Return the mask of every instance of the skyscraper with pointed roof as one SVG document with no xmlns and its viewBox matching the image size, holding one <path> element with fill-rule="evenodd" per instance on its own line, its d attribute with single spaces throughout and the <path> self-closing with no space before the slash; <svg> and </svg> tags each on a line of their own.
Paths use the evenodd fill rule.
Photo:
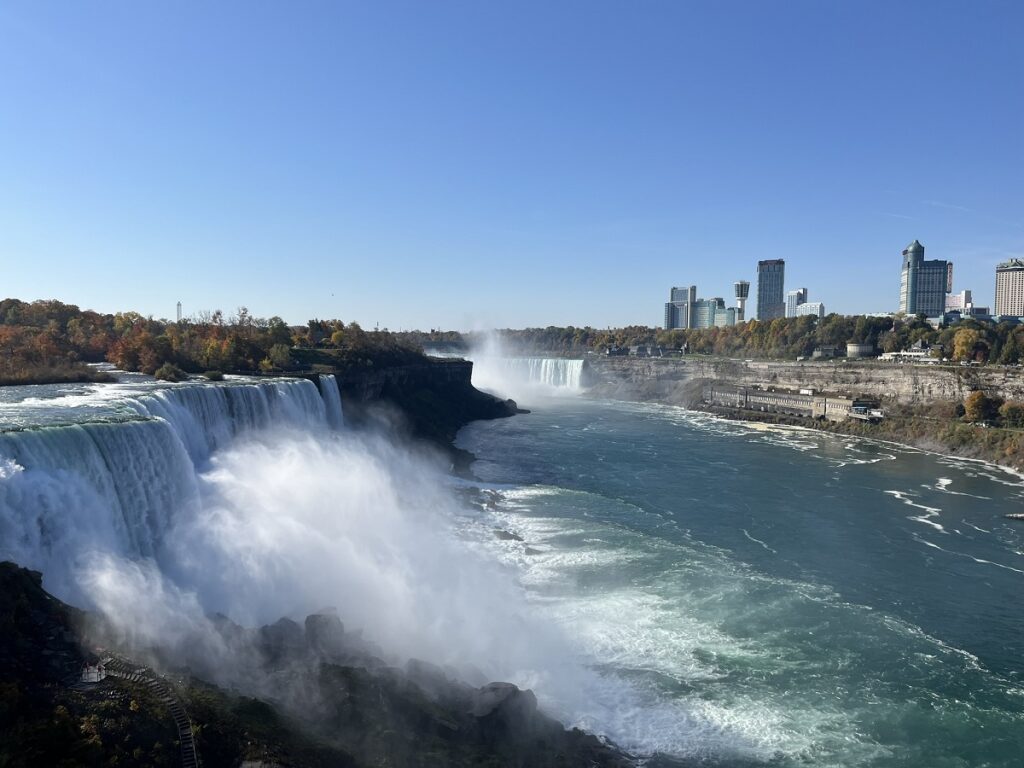
<svg viewBox="0 0 1024 768">
<path fill-rule="evenodd" d="M 945 297 L 952 289 L 952 262 L 944 260 L 924 260 L 925 249 L 923 245 L 916 239 L 903 250 L 899 311 L 909 315 L 923 314 L 929 317 L 935 317 L 943 314 L 945 310 Z"/>
</svg>

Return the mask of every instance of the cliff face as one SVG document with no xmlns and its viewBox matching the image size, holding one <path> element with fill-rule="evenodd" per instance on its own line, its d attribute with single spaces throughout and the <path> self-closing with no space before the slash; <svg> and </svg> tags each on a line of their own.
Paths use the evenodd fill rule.
<svg viewBox="0 0 1024 768">
<path fill-rule="evenodd" d="M 788 389 L 811 388 L 839 393 L 873 395 L 885 402 L 904 405 L 919 405 L 941 400 L 960 401 L 971 391 L 980 389 L 1008 400 L 1024 400 L 1024 374 L 1018 368 L 902 365 L 868 361 L 776 362 L 723 360 L 694 356 L 681 359 L 600 358 L 588 360 L 586 381 L 594 396 L 692 406 L 698 402 L 703 384 L 708 381 L 721 381 L 741 385 L 765 384 Z"/>
<path fill-rule="evenodd" d="M 256 629 L 246 629 L 218 616 L 218 629 L 226 646 L 248 661 L 252 681 L 264 681 L 265 697 L 253 698 L 219 688 L 182 672 L 165 678 L 147 670 L 143 677 L 113 674 L 87 686 L 78 682 L 82 662 L 103 622 L 65 605 L 42 590 L 40 575 L 2 561 L 0 575 L 0 765 L 21 768 L 37 766 L 123 766 L 141 768 L 187 764 L 177 744 L 176 719 L 188 716 L 202 763 L 207 766 L 305 766 L 309 768 L 414 767 L 422 766 L 571 768 L 578 766 L 625 768 L 635 763 L 626 754 L 577 729 L 568 730 L 538 709 L 534 693 L 500 681 L 476 688 L 425 662 L 412 660 L 396 668 L 374 654 L 360 632 L 348 632 L 331 610 L 309 616 L 302 625 L 287 619 Z M 184 708 L 177 717 L 160 690 L 174 691 Z M 104 643 L 128 668 L 136 671 L 141 664 Z"/>
<path fill-rule="evenodd" d="M 473 362 L 461 360 L 431 360 L 424 363 L 375 369 L 371 368 L 349 370 L 337 376 L 346 419 L 356 424 L 375 423 L 394 427 L 397 413 L 399 428 L 405 428 L 415 436 L 430 440 L 448 448 L 460 428 L 472 421 L 510 416 L 518 412 L 515 402 L 501 400 L 478 390 L 472 384 Z"/>
</svg>

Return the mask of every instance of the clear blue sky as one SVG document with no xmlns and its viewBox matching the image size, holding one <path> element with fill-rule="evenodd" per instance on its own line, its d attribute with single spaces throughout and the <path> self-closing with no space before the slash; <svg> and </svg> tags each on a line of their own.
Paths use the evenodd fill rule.
<svg viewBox="0 0 1024 768">
<path fill-rule="evenodd" d="M 955 290 L 971 288 L 981 303 L 992 302 L 995 263 L 1024 251 L 1024 2 L 711 1 L 447 2 L 53 2 L 6 0 L 0 12 L 0 296 L 59 299 L 102 311 L 129 309 L 170 318 L 179 299 L 187 312 L 246 305 L 257 315 L 279 314 L 295 324 L 315 315 L 395 328 L 658 324 L 670 285 L 696 283 L 702 296 L 729 295 L 733 279 L 753 279 L 758 258 L 786 258 L 787 289 L 805 286 L 831 310 L 849 313 L 896 309 L 901 248 L 918 237 L 929 257 L 955 261 Z"/>
</svg>

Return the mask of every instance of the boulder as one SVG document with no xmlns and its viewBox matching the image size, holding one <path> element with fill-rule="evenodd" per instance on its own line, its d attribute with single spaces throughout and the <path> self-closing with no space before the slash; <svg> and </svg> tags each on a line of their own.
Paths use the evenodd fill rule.
<svg viewBox="0 0 1024 768">
<path fill-rule="evenodd" d="M 508 721 L 510 725 L 518 723 L 530 725 L 537 712 L 537 697 L 529 690 L 522 691 L 512 683 L 494 682 L 479 688 L 473 697 L 471 713 L 479 719 L 496 715 Z"/>
<path fill-rule="evenodd" d="M 272 624 L 261 627 L 259 631 L 259 641 L 260 649 L 267 660 L 272 663 L 295 658 L 306 651 L 306 643 L 303 628 L 290 619 L 283 618 Z"/>
<path fill-rule="evenodd" d="M 307 645 L 314 652 L 332 657 L 341 655 L 345 648 L 345 635 L 344 626 L 334 609 L 326 609 L 317 613 L 307 616 L 305 620 L 305 632 Z"/>
</svg>

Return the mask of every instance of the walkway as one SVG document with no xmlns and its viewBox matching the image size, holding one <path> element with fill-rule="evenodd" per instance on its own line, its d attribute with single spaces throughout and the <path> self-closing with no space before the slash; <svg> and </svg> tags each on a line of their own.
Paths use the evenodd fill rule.
<svg viewBox="0 0 1024 768">
<path fill-rule="evenodd" d="M 181 768 L 197 768 L 201 765 L 197 751 L 190 721 L 178 697 L 164 679 L 158 676 L 150 669 L 143 667 L 135 667 L 120 659 L 112 657 L 103 659 L 107 675 L 144 685 L 160 700 L 166 704 L 176 724 L 181 751 Z"/>
</svg>

